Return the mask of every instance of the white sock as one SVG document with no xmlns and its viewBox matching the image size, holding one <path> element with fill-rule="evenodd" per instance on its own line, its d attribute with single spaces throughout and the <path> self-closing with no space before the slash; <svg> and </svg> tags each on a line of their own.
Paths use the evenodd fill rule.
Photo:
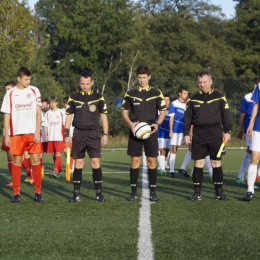
<svg viewBox="0 0 260 260">
<path fill-rule="evenodd" d="M 182 169 L 186 170 L 186 168 L 188 164 L 191 159 L 191 152 L 189 151 L 188 150 L 185 156 L 182 164 L 180 168 L 181 169 Z"/>
<path fill-rule="evenodd" d="M 158 155 L 159 162 L 160 170 L 164 171 L 165 169 L 165 156 L 164 155 L 160 155 L 159 157 Z"/>
<path fill-rule="evenodd" d="M 171 153 L 170 156 L 170 172 L 174 172 L 175 165 L 176 155 L 176 154 Z"/>
<path fill-rule="evenodd" d="M 242 160 L 242 164 L 238 175 L 237 178 L 241 178 L 244 177 L 245 172 L 247 171 L 251 160 L 251 154 L 250 154 L 246 152 L 245 152 L 244 156 Z"/>
<path fill-rule="evenodd" d="M 142 157 L 143 161 L 143 168 L 147 168 L 147 159 L 145 155 L 145 153 L 143 150 L 143 159 Z"/>
<path fill-rule="evenodd" d="M 250 164 L 248 170 L 248 178 L 247 182 L 248 186 L 248 190 L 246 191 L 254 193 L 254 184 L 256 179 L 257 169 L 257 165 L 254 165 Z"/>
<path fill-rule="evenodd" d="M 210 160 L 210 156 L 206 156 L 205 159 L 205 165 L 209 173 L 210 177 L 212 177 L 213 170 Z"/>
</svg>

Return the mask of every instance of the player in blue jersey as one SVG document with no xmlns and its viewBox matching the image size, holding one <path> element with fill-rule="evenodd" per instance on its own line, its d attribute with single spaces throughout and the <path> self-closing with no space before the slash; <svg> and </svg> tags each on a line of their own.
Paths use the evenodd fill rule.
<svg viewBox="0 0 260 260">
<path fill-rule="evenodd" d="M 166 165 L 167 155 L 169 151 L 171 148 L 171 142 L 170 144 L 171 139 L 169 135 L 170 130 L 169 129 L 169 121 L 170 119 L 169 114 L 170 96 L 168 95 L 164 95 L 164 97 L 166 108 L 166 114 L 164 120 L 158 129 L 157 133 L 158 135 L 158 141 L 159 153 L 158 160 L 160 169 L 159 171 L 159 175 L 164 176 L 166 176 L 166 169 L 165 171 Z"/>
<path fill-rule="evenodd" d="M 240 111 L 239 127 L 237 135 L 237 137 L 241 140 L 243 136 L 243 133 L 246 133 L 250 120 L 252 112 L 253 107 L 255 102 L 251 99 L 254 91 L 247 94 L 243 97 L 241 106 Z M 244 177 L 245 173 L 247 170 L 249 166 L 251 159 L 250 141 L 250 137 L 246 134 L 246 139 L 247 149 L 242 160 L 242 164 L 238 175 L 235 183 L 242 184 L 246 182 L 246 180 Z M 257 76 L 254 80 L 254 90 L 260 81 L 260 78 Z"/>
<path fill-rule="evenodd" d="M 170 177 L 174 177 L 174 171 L 176 158 L 176 154 L 179 146 L 183 143 L 184 123 L 184 112 L 186 104 L 186 100 L 188 96 L 188 88 L 185 86 L 180 86 L 178 89 L 178 99 L 174 100 L 170 105 L 169 109 L 170 123 L 170 131 L 169 135 L 171 138 L 171 143 L 172 147 L 170 157 Z M 188 173 L 186 177 L 189 177 Z"/>
<path fill-rule="evenodd" d="M 248 168 L 248 179 L 247 181 L 248 187 L 246 195 L 243 198 L 244 201 L 250 201 L 253 199 L 254 189 L 254 184 L 256 179 L 257 173 L 257 168 L 260 158 L 260 115 L 259 111 L 260 95 L 260 83 L 258 83 L 251 98 L 251 100 L 255 103 L 253 107 L 251 116 L 248 128 L 247 129 L 247 135 L 251 137 L 251 141 L 249 149 L 251 150 L 251 160 L 250 164 Z"/>
</svg>

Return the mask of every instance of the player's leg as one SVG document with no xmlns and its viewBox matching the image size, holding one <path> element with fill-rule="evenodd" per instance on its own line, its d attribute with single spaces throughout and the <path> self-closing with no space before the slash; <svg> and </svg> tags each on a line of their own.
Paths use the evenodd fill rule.
<svg viewBox="0 0 260 260">
<path fill-rule="evenodd" d="M 181 166 L 179 170 L 179 172 L 185 176 L 185 177 L 189 177 L 189 175 L 186 170 L 186 168 L 191 159 L 191 142 L 188 147 L 188 149 L 187 153 L 186 153 L 183 161 Z"/>
<path fill-rule="evenodd" d="M 158 144 L 157 133 L 153 133 L 149 138 L 144 141 L 144 147 L 145 153 L 147 157 L 148 171 L 149 182 L 150 190 L 150 200 L 153 201 L 158 201 L 159 199 L 155 193 L 156 189 L 157 175 L 156 158 L 158 154 Z"/>
<path fill-rule="evenodd" d="M 205 165 L 209 173 L 211 179 L 212 179 L 213 171 L 212 164 L 211 166 L 210 156 L 206 156 L 205 161 Z"/>
<path fill-rule="evenodd" d="M 159 149 L 159 156 L 157 157 L 159 162 L 159 168 L 160 166 L 159 175 L 162 176 L 166 176 L 165 163 L 166 148 L 164 147 L 162 146 L 164 146 L 162 142 L 160 142 L 160 138 L 158 139 Z"/>
<path fill-rule="evenodd" d="M 170 139 L 168 139 L 169 146 L 166 146 L 169 148 L 166 149 L 165 162 L 165 167 L 167 170 L 170 169 L 168 162 L 168 161 L 170 157 L 170 149 L 171 151 Z"/>
<path fill-rule="evenodd" d="M 30 156 L 27 150 L 25 150 L 23 154 L 22 162 L 22 166 L 24 169 L 27 176 L 27 178 L 23 181 L 28 182 L 30 182 L 28 183 L 33 184 L 33 178 L 31 172 L 31 167 Z"/>
<path fill-rule="evenodd" d="M 252 136 L 250 147 L 251 152 L 252 150 L 251 157 L 251 161 L 248 170 L 248 178 L 247 183 L 248 187 L 246 195 L 243 198 L 244 201 L 249 201 L 253 199 L 254 189 L 254 184 L 256 179 L 257 173 L 257 168 L 260 158 L 260 144 L 259 146 L 260 140 L 260 132 L 256 131 L 253 131 Z"/>
<path fill-rule="evenodd" d="M 175 177 L 175 167 L 176 155 L 178 148 L 178 146 L 176 145 L 172 145 L 172 147 L 169 161 L 170 165 L 170 176 L 171 178 Z"/>
</svg>

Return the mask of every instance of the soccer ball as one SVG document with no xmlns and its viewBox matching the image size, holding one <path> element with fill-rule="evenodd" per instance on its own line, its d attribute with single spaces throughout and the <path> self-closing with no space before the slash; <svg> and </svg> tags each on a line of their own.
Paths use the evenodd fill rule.
<svg viewBox="0 0 260 260">
<path fill-rule="evenodd" d="M 135 124 L 134 132 L 135 130 L 135 135 L 138 139 L 142 139 L 143 140 L 149 138 L 151 134 L 151 127 L 147 124 L 149 123 L 143 122 L 141 122 L 136 125 Z"/>
</svg>

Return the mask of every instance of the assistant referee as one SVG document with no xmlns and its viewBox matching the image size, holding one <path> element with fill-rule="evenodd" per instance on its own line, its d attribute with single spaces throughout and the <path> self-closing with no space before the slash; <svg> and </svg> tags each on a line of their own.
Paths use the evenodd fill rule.
<svg viewBox="0 0 260 260">
<path fill-rule="evenodd" d="M 140 65 L 136 70 L 139 86 L 126 92 L 122 105 L 122 117 L 129 127 L 129 137 L 127 154 L 131 156 L 131 160 L 130 177 L 132 193 L 127 200 L 129 201 L 133 201 L 137 199 L 137 185 L 139 174 L 140 159 L 141 158 L 143 147 L 147 158 L 148 172 L 150 186 L 150 200 L 155 201 L 159 200 L 155 192 L 157 176 L 156 158 L 158 155 L 158 140 L 157 131 L 160 125 L 164 121 L 166 107 L 164 98 L 160 90 L 154 88 L 148 85 L 151 77 L 150 69 L 145 65 Z M 134 127 L 139 122 L 147 122 L 153 129 L 151 136 L 148 139 L 144 140 L 137 139 L 134 135 Z M 161 112 L 158 118 L 158 111 Z"/>
<path fill-rule="evenodd" d="M 194 166 L 193 177 L 194 193 L 190 198 L 190 200 L 201 200 L 201 188 L 203 177 L 203 169 L 205 161 L 205 157 L 209 154 L 213 170 L 213 181 L 215 188 L 215 200 L 225 200 L 229 199 L 223 194 L 223 173 L 221 161 L 221 157 L 217 158 L 216 156 L 224 138 L 227 143 L 230 139 L 231 125 L 229 106 L 225 97 L 221 92 L 212 88 L 212 77 L 210 73 L 206 71 L 202 71 L 198 73 L 197 81 L 198 79 L 198 85 L 200 90 L 192 94 L 188 100 L 184 117 L 184 140 L 186 145 L 188 145 L 192 138 L 192 159 L 194 159 Z M 190 129 L 193 124 L 193 137 L 190 136 Z"/>
<path fill-rule="evenodd" d="M 79 83 L 80 87 L 80 91 L 72 94 L 68 101 L 68 105 L 66 109 L 65 136 L 65 142 L 68 147 L 71 142 L 70 131 L 71 122 L 74 127 L 73 138 L 72 156 L 75 160 L 75 167 L 73 175 L 74 191 L 73 197 L 70 200 L 70 202 L 76 202 L 80 200 L 80 188 L 82 180 L 82 170 L 84 165 L 85 151 L 87 150 L 88 155 L 89 155 L 92 168 L 93 180 L 96 192 L 96 200 L 102 202 L 105 200 L 103 195 L 101 194 L 102 172 L 100 164 L 101 150 L 101 142 L 105 146 L 108 142 L 108 131 L 107 108 L 105 101 L 102 95 L 93 91 L 92 88 L 94 81 L 91 72 L 87 71 L 83 71 L 80 75 Z M 103 129 L 102 139 L 100 143 L 100 134 L 99 127 L 100 129 L 99 119 L 100 117 Z"/>
</svg>

